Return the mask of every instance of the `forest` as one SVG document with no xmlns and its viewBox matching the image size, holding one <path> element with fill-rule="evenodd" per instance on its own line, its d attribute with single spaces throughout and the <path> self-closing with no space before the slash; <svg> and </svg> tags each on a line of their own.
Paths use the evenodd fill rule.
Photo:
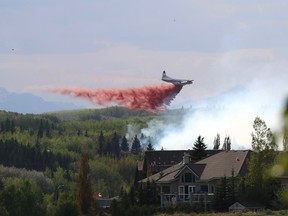
<svg viewBox="0 0 288 216">
<path fill-rule="evenodd" d="M 143 151 L 154 149 L 151 139 L 144 137 L 150 141 L 143 146 L 141 129 L 147 127 L 147 123 L 151 120 L 157 118 L 165 121 L 164 113 L 150 113 L 139 110 L 131 110 L 120 107 L 110 107 L 101 109 L 61 111 L 36 115 L 0 111 L 0 209 L 1 215 L 97 215 L 102 215 L 107 213 L 95 203 L 95 194 L 101 193 L 103 198 L 108 198 L 120 196 L 120 201 L 114 201 L 108 211 L 114 215 L 151 215 L 158 212 L 174 213 L 176 209 L 159 209 L 159 192 L 153 182 L 135 187 L 134 181 L 137 161 L 143 159 Z M 227 206 L 238 197 L 243 199 L 254 198 L 260 194 L 267 206 L 276 209 L 282 209 L 288 206 L 287 192 L 283 191 L 275 193 L 278 183 L 266 172 L 277 164 L 284 164 L 284 169 L 288 170 L 285 152 L 279 156 L 275 144 L 274 136 L 263 120 L 256 116 L 253 126 L 252 147 L 253 152 L 247 176 L 243 179 L 236 178 L 231 180 L 224 177 L 218 187 L 218 192 L 215 197 L 215 210 L 220 211 L 227 211 Z M 202 152 L 207 148 L 203 142 L 204 137 L 199 136 L 193 147 L 194 152 Z M 186 206 L 179 206 L 177 211 L 203 211 L 200 205 L 196 210 Z M 230 151 L 231 143 L 229 137 L 225 137 L 222 149 Z M 184 114 L 185 110 L 170 111 L 169 115 L 180 117 Z M 214 149 L 220 149 L 219 136 L 217 133 L 214 143 Z M 127 136 L 129 125 L 137 129 L 133 135 Z M 284 134 L 288 134 L 287 125 L 283 128 Z M 288 108 L 283 115 L 287 116 Z M 191 148 L 194 143 L 191 139 Z"/>
<path fill-rule="evenodd" d="M 39 115 L 23 114 L 0 111 L 0 174 L 2 193 L 0 204 L 10 215 L 18 215 L 11 203 L 5 203 L 13 201 L 5 198 L 5 193 L 11 193 L 6 195 L 13 196 L 11 187 L 15 189 L 14 193 L 23 193 L 19 190 L 28 190 L 35 195 L 41 196 L 41 199 L 35 198 L 35 202 L 43 199 L 43 203 L 37 203 L 39 209 L 46 212 L 53 211 L 47 215 L 53 215 L 57 213 L 57 203 L 60 194 L 66 195 L 70 198 L 74 196 L 76 190 L 81 156 L 86 155 L 89 159 L 89 173 L 93 192 L 102 192 L 103 197 L 111 197 L 119 195 L 121 190 L 126 190 L 133 185 L 137 159 L 141 158 L 141 148 L 140 143 L 137 137 L 132 137 L 130 141 L 126 139 L 127 124 L 136 125 L 138 128 L 145 127 L 148 120 L 154 117 L 152 114 L 142 111 L 133 111 L 119 107 L 113 107 L 97 110 L 89 110 L 61 111 L 53 113 L 47 113 Z M 18 209 L 23 213 L 20 215 L 31 215 L 30 208 L 26 208 L 27 213 L 22 209 Z M 19 206 L 25 205 L 24 199 L 29 199 L 24 197 Z M 134 146 L 130 143 L 133 142 Z"/>
</svg>

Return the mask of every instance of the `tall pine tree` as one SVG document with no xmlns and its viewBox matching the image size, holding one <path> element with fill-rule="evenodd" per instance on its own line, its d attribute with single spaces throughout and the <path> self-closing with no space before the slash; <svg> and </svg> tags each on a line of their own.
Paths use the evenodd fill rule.
<svg viewBox="0 0 288 216">
<path fill-rule="evenodd" d="M 137 136 L 138 135 L 135 135 L 131 148 L 131 152 L 134 154 L 139 154 L 141 151 L 141 146 L 140 141 Z"/>
<path fill-rule="evenodd" d="M 93 197 L 91 183 L 90 177 L 89 174 L 89 163 L 87 155 L 82 155 L 81 157 L 79 174 L 77 187 L 77 191 L 76 200 L 80 210 L 83 215 L 87 214 L 92 211 Z"/>
<path fill-rule="evenodd" d="M 207 147 L 205 143 L 204 142 L 204 137 L 202 137 L 199 135 L 194 144 L 193 149 L 192 155 L 192 159 L 198 161 L 196 160 L 200 160 L 206 156 L 206 149 Z"/>
<path fill-rule="evenodd" d="M 103 155 L 104 154 L 105 146 L 105 138 L 103 134 L 103 131 L 101 131 L 99 136 L 98 139 L 98 153 L 99 155 Z"/>
<path fill-rule="evenodd" d="M 120 152 L 119 137 L 118 135 L 115 131 L 112 138 L 112 144 L 113 154 L 115 158 L 119 159 L 120 157 Z"/>
<path fill-rule="evenodd" d="M 129 145 L 126 137 L 124 135 L 121 142 L 121 150 L 125 152 L 128 152 L 129 150 Z"/>
</svg>

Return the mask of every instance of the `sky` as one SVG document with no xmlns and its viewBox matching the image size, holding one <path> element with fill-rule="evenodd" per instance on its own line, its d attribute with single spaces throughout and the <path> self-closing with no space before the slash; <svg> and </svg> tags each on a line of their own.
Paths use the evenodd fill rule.
<svg viewBox="0 0 288 216">
<path fill-rule="evenodd" d="M 163 69 L 170 77 L 193 79 L 194 84 L 184 88 L 170 106 L 195 106 L 194 102 L 216 97 L 235 88 L 244 89 L 244 92 L 232 94 L 227 98 L 205 104 L 197 112 L 189 113 L 178 128 L 163 128 L 166 134 L 158 145 L 167 149 L 178 148 L 182 149 L 191 147 L 199 134 L 203 135 L 211 148 L 216 132 L 220 132 L 222 140 L 229 133 L 235 148 L 249 148 L 251 144 L 251 136 L 253 120 L 258 114 L 275 132 L 280 130 L 279 114 L 288 90 L 287 82 L 288 78 L 288 2 L 284 0 L 272 1 L 268 0 L 242 1 L 216 0 L 199 1 L 189 0 L 141 0 L 137 1 L 127 0 L 84 0 L 41 1 L 35 0 L 0 0 L 0 86 L 12 92 L 28 92 L 40 96 L 47 101 L 66 101 L 90 108 L 96 107 L 90 102 L 61 95 L 44 92 L 40 89 L 51 87 L 77 87 L 93 89 L 121 89 L 162 84 L 161 77 Z M 177 134 L 188 138 L 175 145 Z"/>
</svg>

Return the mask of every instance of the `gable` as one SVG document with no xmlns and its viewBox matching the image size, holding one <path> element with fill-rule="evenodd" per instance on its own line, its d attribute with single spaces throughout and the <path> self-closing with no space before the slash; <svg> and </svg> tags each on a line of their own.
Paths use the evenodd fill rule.
<svg viewBox="0 0 288 216">
<path fill-rule="evenodd" d="M 184 173 L 190 172 L 191 173 L 196 177 L 198 178 L 196 179 L 200 179 L 201 174 L 203 171 L 206 165 L 207 164 L 185 164 L 178 172 L 175 176 L 175 178 L 177 178 L 183 174 Z"/>
</svg>

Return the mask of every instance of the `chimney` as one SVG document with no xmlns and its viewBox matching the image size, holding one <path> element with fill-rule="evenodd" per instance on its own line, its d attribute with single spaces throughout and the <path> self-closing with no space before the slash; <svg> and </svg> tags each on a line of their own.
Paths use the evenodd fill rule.
<svg viewBox="0 0 288 216">
<path fill-rule="evenodd" d="M 183 164 L 189 164 L 190 162 L 190 154 L 185 152 L 184 153 L 183 160 Z"/>
</svg>

